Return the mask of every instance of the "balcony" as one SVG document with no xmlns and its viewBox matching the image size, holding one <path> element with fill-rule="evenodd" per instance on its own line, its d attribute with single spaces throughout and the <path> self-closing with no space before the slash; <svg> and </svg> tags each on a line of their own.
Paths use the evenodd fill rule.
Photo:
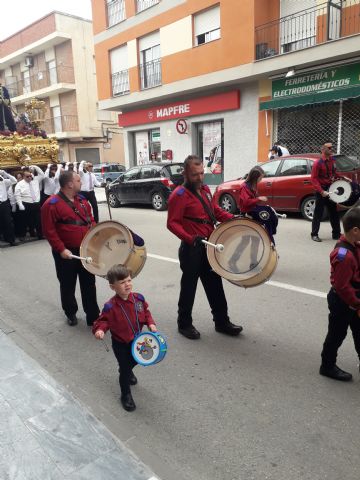
<svg viewBox="0 0 360 480">
<path fill-rule="evenodd" d="M 60 138 L 65 137 L 67 132 L 78 132 L 79 130 L 78 119 L 77 115 L 61 115 L 63 116 L 58 116 L 46 119 L 42 127 L 48 135 L 55 134 Z M 65 135 L 60 135 L 63 133 Z"/>
<path fill-rule="evenodd" d="M 256 46 L 255 55 L 255 59 L 258 60 L 302 49 L 352 35 L 360 34 L 360 5 L 358 0 L 333 0 L 279 19 L 259 26 L 255 28 L 255 42 Z"/>
<path fill-rule="evenodd" d="M 119 23 L 124 20 L 125 20 L 126 16 L 125 9 L 125 0 L 111 0 L 107 2 L 107 13 L 108 27 L 111 27 Z"/>
<path fill-rule="evenodd" d="M 40 96 L 39 91 L 46 89 L 46 92 L 41 96 L 45 96 L 51 93 L 59 93 L 75 88 L 74 86 L 70 87 L 66 87 L 62 84 L 73 85 L 74 83 L 74 71 L 72 67 L 59 66 L 43 71 L 39 71 L 35 74 L 14 82 L 5 83 L 13 103 L 15 104 L 20 103 L 34 95 Z"/>
<path fill-rule="evenodd" d="M 138 13 L 151 7 L 159 3 L 159 0 L 137 0 L 136 4 L 137 8 L 137 13 Z"/>
<path fill-rule="evenodd" d="M 155 59 L 157 60 L 150 61 L 140 65 L 139 67 L 140 69 L 141 89 L 146 89 L 155 87 L 161 85 L 162 81 L 161 68 L 161 59 Z"/>
<path fill-rule="evenodd" d="M 129 73 L 128 69 L 112 74 L 111 78 L 112 84 L 112 94 L 113 96 L 117 96 L 126 94 L 130 92 L 129 79 Z"/>
</svg>

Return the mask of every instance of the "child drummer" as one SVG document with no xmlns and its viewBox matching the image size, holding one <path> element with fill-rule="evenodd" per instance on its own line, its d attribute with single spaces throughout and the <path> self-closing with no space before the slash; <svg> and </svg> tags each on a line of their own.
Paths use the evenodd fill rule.
<svg viewBox="0 0 360 480">
<path fill-rule="evenodd" d="M 106 332 L 110 329 L 112 340 L 112 347 L 119 366 L 119 380 L 121 392 L 121 402 L 124 409 L 128 411 L 134 411 L 136 406 L 132 397 L 130 386 L 137 384 L 137 379 L 132 370 L 137 363 L 134 359 L 131 352 L 132 342 L 135 336 L 140 333 L 145 324 L 151 332 L 156 332 L 157 328 L 143 296 L 138 293 L 132 293 L 132 282 L 129 270 L 124 266 L 119 264 L 112 267 L 107 273 L 107 277 L 110 287 L 116 294 L 106 303 L 100 316 L 94 323 L 92 331 L 97 339 L 103 339 Z"/>
</svg>

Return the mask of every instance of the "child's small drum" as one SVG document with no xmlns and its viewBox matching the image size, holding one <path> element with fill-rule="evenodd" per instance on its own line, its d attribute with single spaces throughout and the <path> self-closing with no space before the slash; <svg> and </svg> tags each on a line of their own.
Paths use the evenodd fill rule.
<svg viewBox="0 0 360 480">
<path fill-rule="evenodd" d="M 132 347 L 131 349 L 133 357 L 137 363 L 144 366 L 153 365 L 160 362 L 165 357 L 167 350 L 167 345 L 165 340 L 163 336 L 157 332 L 144 332 L 135 337 L 132 343 Z"/>
</svg>

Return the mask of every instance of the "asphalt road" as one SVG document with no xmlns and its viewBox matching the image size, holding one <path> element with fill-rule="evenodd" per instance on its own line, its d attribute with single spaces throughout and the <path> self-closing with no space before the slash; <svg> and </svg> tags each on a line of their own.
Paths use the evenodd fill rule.
<svg viewBox="0 0 360 480">
<path fill-rule="evenodd" d="M 176 260 L 179 241 L 166 230 L 166 213 L 137 207 L 113 209 L 113 216 L 144 237 L 149 255 L 144 270 L 134 282 L 135 290 L 144 294 L 161 331 L 167 336 L 169 349 L 166 359 L 154 367 L 137 367 L 138 385 L 133 389 L 137 410 L 129 415 L 119 405 L 116 363 L 112 354 L 93 338 L 85 324 L 83 312 L 80 308 L 81 324 L 73 328 L 67 326 L 59 304 L 58 287 L 49 246 L 45 241 L 0 250 L 0 283 L 1 293 L 0 316 L 13 339 L 77 397 L 164 480 L 323 480 L 358 480 L 360 432 L 358 425 L 360 383 L 355 352 L 350 334 L 340 352 L 339 365 L 354 374 L 354 382 L 344 385 L 318 375 L 320 352 L 326 329 L 327 313 L 325 294 L 329 288 L 328 255 L 333 245 L 328 224 L 321 224 L 320 236 L 326 240 L 320 244 L 310 241 L 310 223 L 295 217 L 280 221 L 277 243 L 280 260 L 271 284 L 245 290 L 224 282 L 232 321 L 244 325 L 244 332 L 239 338 L 231 338 L 215 333 L 203 288 L 199 286 L 194 313 L 195 324 L 201 333 L 201 341 L 189 341 L 176 333 L 176 315 L 180 270 L 176 263 L 150 256 L 155 255 Z M 111 295 L 105 280 L 98 278 L 98 304 L 104 303 Z M 100 208 L 101 220 L 108 219 L 107 208 L 103 204 Z"/>
</svg>

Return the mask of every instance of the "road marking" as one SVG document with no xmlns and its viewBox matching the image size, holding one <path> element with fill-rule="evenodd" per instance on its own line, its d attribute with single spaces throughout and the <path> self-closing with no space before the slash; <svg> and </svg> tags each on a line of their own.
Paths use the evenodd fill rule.
<svg viewBox="0 0 360 480">
<path fill-rule="evenodd" d="M 305 294 L 321 298 L 327 298 L 327 293 L 315 290 L 305 288 L 293 285 L 275 281 L 269 281 L 264 284 L 274 287 Z M 165 261 L 179 264 L 179 260 L 154 254 L 147 254 L 147 257 Z"/>
</svg>

